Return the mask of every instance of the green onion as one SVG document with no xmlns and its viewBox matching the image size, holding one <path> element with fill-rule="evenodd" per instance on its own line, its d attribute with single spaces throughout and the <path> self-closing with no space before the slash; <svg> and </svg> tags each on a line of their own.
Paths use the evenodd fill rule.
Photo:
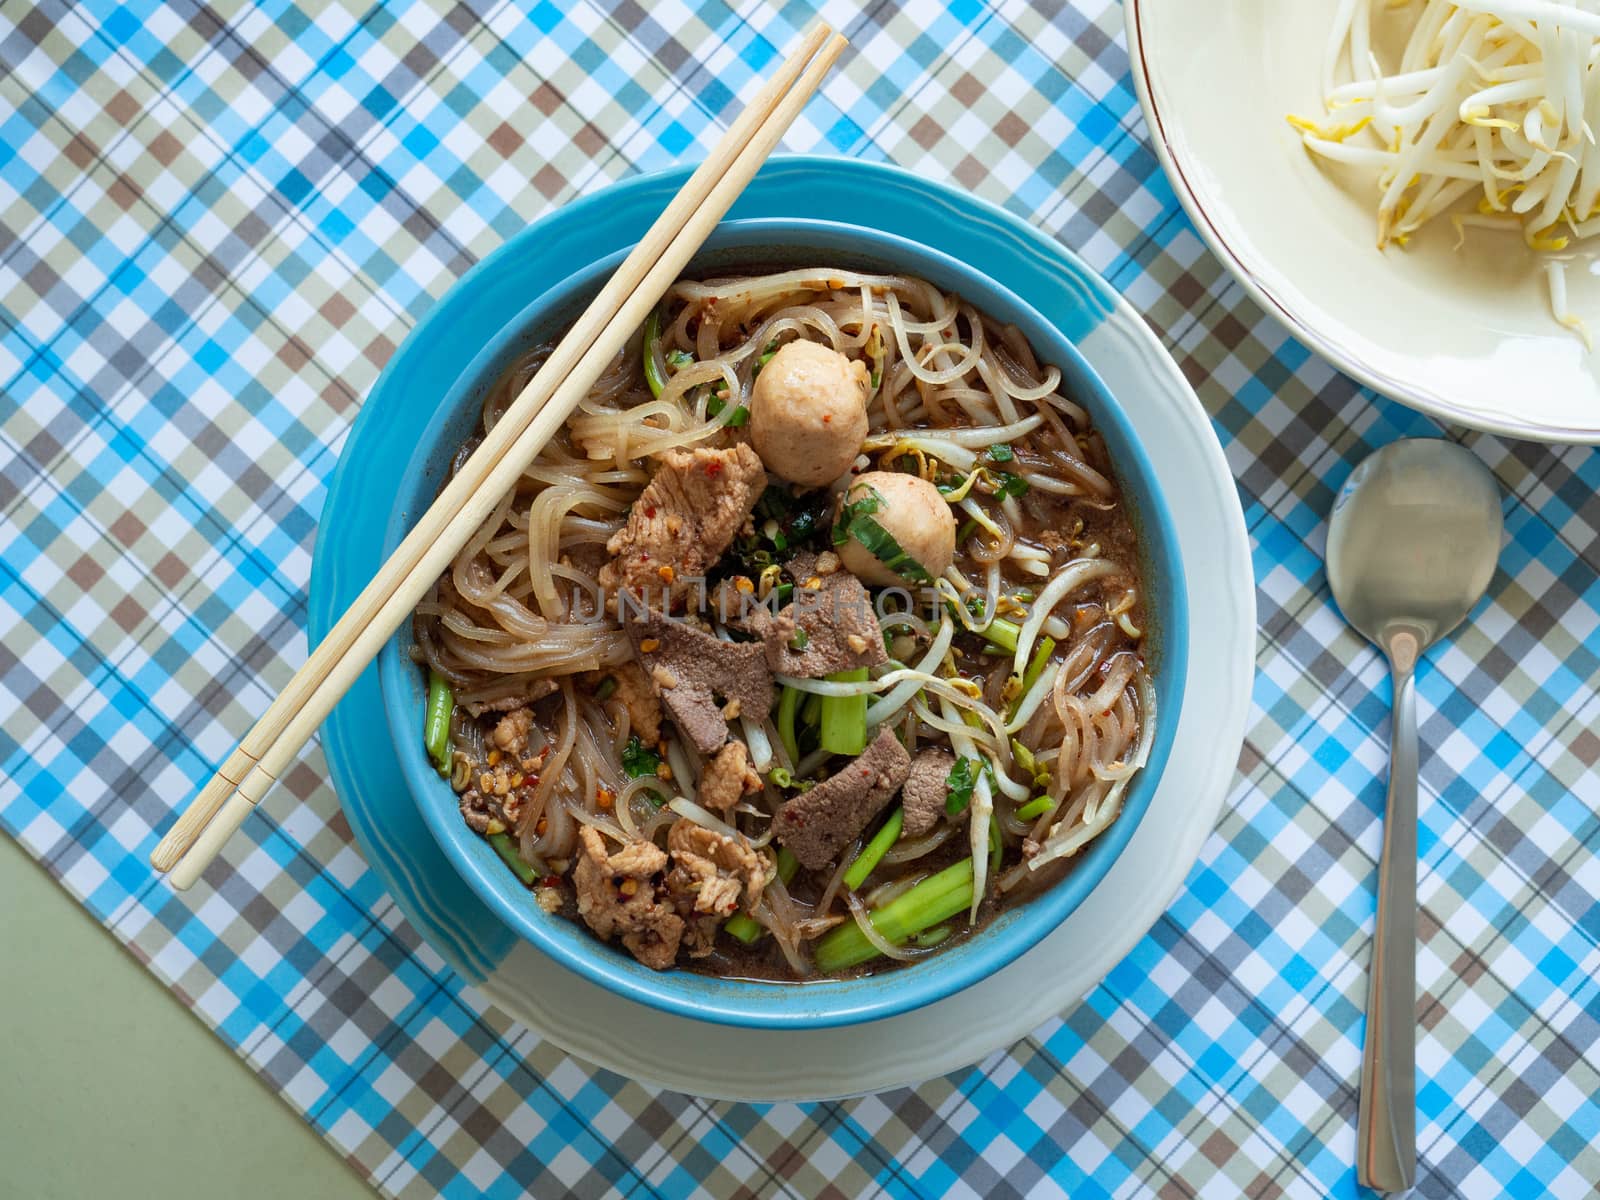
<svg viewBox="0 0 1600 1200">
<path fill-rule="evenodd" d="M 727 919 L 723 927 L 726 932 L 745 944 L 752 944 L 758 940 L 765 931 L 763 926 L 747 914 L 739 913 Z"/>
<path fill-rule="evenodd" d="M 749 422 L 750 414 L 748 407 L 740 405 L 731 415 L 726 423 L 727 427 L 741 427 Z M 726 406 L 726 400 L 722 398 L 714 398 L 707 404 L 707 415 L 714 418 L 719 415 Z M 779 549 L 783 548 L 780 543 Z"/>
<path fill-rule="evenodd" d="M 1008 720 L 1014 718 L 1023 699 L 1032 689 L 1038 681 L 1056 648 L 1055 639 L 1045 635 L 1035 648 L 1023 675 L 1021 688 L 1009 707 Z M 1014 639 L 1012 649 L 1014 654 L 1016 648 Z"/>
<path fill-rule="evenodd" d="M 940 944 L 952 934 L 952 927 L 948 924 L 942 924 L 918 934 L 913 935 L 907 940 L 920 948 L 931 948 Z"/>
<path fill-rule="evenodd" d="M 1035 820 L 1056 807 L 1056 803 L 1049 795 L 1041 795 L 1017 809 L 1016 814 L 1017 819 L 1023 821 Z"/>
<path fill-rule="evenodd" d="M 984 630 L 977 631 L 989 642 L 1014 655 L 1017 649 L 1020 626 L 1014 622 L 1001 618 L 994 618 Z"/>
<path fill-rule="evenodd" d="M 787 886 L 793 879 L 799 868 L 799 862 L 792 853 L 785 847 L 780 847 L 777 857 L 777 873 L 780 880 Z"/>
<path fill-rule="evenodd" d="M 659 397 L 666 386 L 666 381 L 658 354 L 661 337 L 661 311 L 659 306 L 652 310 L 645 323 L 643 334 L 643 346 L 642 353 L 645 378 L 653 397 Z"/>
<path fill-rule="evenodd" d="M 964 545 L 978 527 L 977 519 L 969 517 L 958 529 L 956 541 L 958 546 Z"/>
<path fill-rule="evenodd" d="M 845 885 L 852 889 L 858 889 L 899 838 L 903 828 L 903 809 L 897 806 L 881 828 L 860 852 L 853 863 L 848 867 L 843 878 Z"/>
<path fill-rule="evenodd" d="M 988 878 L 992 881 L 997 877 L 1003 854 L 1003 844 L 1001 838 L 998 815 L 991 812 L 989 823 L 989 853 Z"/>
<path fill-rule="evenodd" d="M 453 693 L 449 682 L 436 671 L 429 670 L 429 691 L 425 709 L 424 730 L 425 747 L 437 770 L 444 777 L 451 775 L 451 753 L 449 743 L 450 724 L 454 706 Z"/>
<path fill-rule="evenodd" d="M 645 747 L 638 735 L 632 735 L 621 753 L 621 761 L 625 774 L 630 778 L 638 778 L 648 776 L 656 776 L 662 760 L 659 754 Z"/>
<path fill-rule="evenodd" d="M 532 886 L 536 878 L 536 874 L 532 866 L 523 859 L 513 838 L 508 833 L 502 832 L 487 835 L 487 839 L 504 862 L 509 866 L 524 885 Z"/>
<path fill-rule="evenodd" d="M 1031 776 L 1035 775 L 1037 771 L 1036 761 L 1031 750 L 1017 738 L 1011 738 L 1010 743 L 1014 760 Z"/>
<path fill-rule="evenodd" d="M 795 652 L 803 652 L 809 644 L 809 636 L 804 628 L 797 627 L 793 635 L 789 640 L 788 647 Z"/>
<path fill-rule="evenodd" d="M 967 858 L 924 880 L 868 916 L 874 927 L 890 944 L 898 945 L 970 908 L 973 896 L 974 869 L 972 859 Z M 871 961 L 880 953 L 853 921 L 835 928 L 818 940 L 815 951 L 815 964 L 823 972 L 837 971 Z"/>
<path fill-rule="evenodd" d="M 696 360 L 694 355 L 681 349 L 673 349 L 665 355 L 666 364 L 676 372 L 694 364 Z"/>
<path fill-rule="evenodd" d="M 976 759 L 961 757 L 956 760 L 946 778 L 947 795 L 946 800 L 946 810 L 949 815 L 955 816 L 966 810 L 978 778 L 978 764 Z"/>
<path fill-rule="evenodd" d="M 778 707 L 777 728 L 781 742 L 792 763 L 798 763 L 800 758 L 796 734 L 796 715 L 801 695 L 797 689 L 786 685 L 782 690 Z"/>
<path fill-rule="evenodd" d="M 765 934 L 765 928 L 747 914 L 739 913 L 728 919 L 723 928 L 731 935 L 747 945 L 752 944 Z M 791 882 L 799 867 L 799 863 L 787 848 L 780 848 L 777 856 L 776 875 L 786 885 Z"/>
<path fill-rule="evenodd" d="M 990 446 L 986 452 L 986 456 L 990 461 L 998 463 L 1005 462 L 1010 462 L 1014 460 L 1014 453 L 1010 445 L 1003 443 Z"/>
<path fill-rule="evenodd" d="M 611 697 L 615 692 L 618 686 L 617 677 L 608 675 L 600 682 L 593 696 L 597 702 L 603 702 Z"/>
<path fill-rule="evenodd" d="M 865 749 L 867 729 L 866 716 L 868 696 L 863 694 L 846 696 L 825 696 L 821 697 L 820 726 L 820 745 L 832 754 L 857 756 Z M 860 667 L 827 675 L 827 680 L 834 682 L 865 682 L 868 678 L 868 668 Z"/>
<path fill-rule="evenodd" d="M 819 723 L 822 705 L 822 696 L 811 692 L 806 697 L 801 707 L 800 713 L 802 724 L 814 727 Z"/>
<path fill-rule="evenodd" d="M 793 772 L 787 768 L 780 766 L 774 766 L 769 771 L 767 775 L 768 782 L 775 787 L 787 790 L 808 791 L 815 785 L 813 781 L 795 778 Z"/>
</svg>

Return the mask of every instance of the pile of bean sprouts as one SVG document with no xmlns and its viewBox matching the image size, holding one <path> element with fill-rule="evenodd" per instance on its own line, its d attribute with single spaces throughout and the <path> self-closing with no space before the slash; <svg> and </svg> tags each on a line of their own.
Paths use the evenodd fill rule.
<svg viewBox="0 0 1600 1200">
<path fill-rule="evenodd" d="M 1326 121 L 1289 117 L 1311 151 L 1330 160 L 1375 169 L 1379 191 L 1377 210 L 1378 246 L 1404 245 L 1412 234 L 1440 216 L 1449 216 L 1460 242 L 1468 227 L 1517 231 L 1532 250 L 1542 252 L 1554 318 L 1590 343 L 1583 321 L 1568 308 L 1565 265 L 1555 254 L 1600 231 L 1600 14 L 1590 0 L 1339 0 L 1321 71 Z M 1383 64 L 1373 49 L 1374 25 L 1394 9 L 1407 10 L 1411 33 L 1397 62 Z"/>
</svg>

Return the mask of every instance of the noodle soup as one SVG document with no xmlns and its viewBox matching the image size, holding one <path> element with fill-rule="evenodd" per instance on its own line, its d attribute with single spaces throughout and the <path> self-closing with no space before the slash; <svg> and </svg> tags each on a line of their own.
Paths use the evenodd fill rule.
<svg viewBox="0 0 1600 1200">
<path fill-rule="evenodd" d="M 930 954 L 1061 879 L 1077 853 L 1116 820 L 1124 793 L 1149 752 L 1156 714 L 1145 649 L 1145 601 L 1134 529 L 1103 442 L 1089 417 L 1020 335 L 920 279 L 823 268 L 680 282 L 416 610 L 417 654 L 430 679 L 425 739 L 469 826 L 489 839 L 544 911 L 573 918 L 649 965 L 781 981 L 876 970 Z M 507 371 L 485 397 L 481 427 L 492 427 L 548 353 L 537 349 Z"/>
</svg>

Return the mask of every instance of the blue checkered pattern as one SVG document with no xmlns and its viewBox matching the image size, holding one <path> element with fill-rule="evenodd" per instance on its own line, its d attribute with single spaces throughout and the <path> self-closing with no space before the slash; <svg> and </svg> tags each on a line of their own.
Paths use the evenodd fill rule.
<svg viewBox="0 0 1600 1200">
<path fill-rule="evenodd" d="M 279 1 L 228 13 L 190 3 L 51 3 L 0 12 L 0 823 L 380 1189 L 394 1195 L 793 1195 L 1352 1196 L 1356 1091 L 1387 736 L 1388 685 L 1380 658 L 1338 619 L 1319 562 L 1330 500 L 1355 461 L 1395 437 L 1439 433 L 1431 421 L 1365 394 L 1292 341 L 1220 270 L 1179 210 L 1145 140 L 1113 2 L 827 6 L 855 48 L 790 134 L 788 146 L 889 160 L 1002 203 L 1076 249 L 1149 317 L 1203 398 L 1239 483 L 1252 540 L 1262 626 L 1254 711 L 1238 780 L 1221 823 L 1168 913 L 1098 990 L 1017 1046 L 960 1075 L 858 1101 L 809 1106 L 710 1104 L 583 1068 L 488 1007 L 410 929 L 355 852 L 314 746 L 236 843 L 221 885 L 176 897 L 145 865 L 158 831 L 304 658 L 305 591 L 317 513 L 354 410 L 411 324 L 469 265 L 548 208 L 628 174 L 701 154 L 811 13 L 798 5 L 397 3 L 353 10 Z M 1487 461 L 1504 485 L 1509 542 L 1487 600 L 1417 680 L 1423 759 L 1418 1128 L 1423 1196 L 1593 1196 L 1600 1126 L 1600 454 L 1447 431 Z"/>
</svg>

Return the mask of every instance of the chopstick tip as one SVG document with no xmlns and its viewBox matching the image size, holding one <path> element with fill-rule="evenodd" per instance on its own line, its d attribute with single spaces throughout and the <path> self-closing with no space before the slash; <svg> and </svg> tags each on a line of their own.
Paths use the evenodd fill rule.
<svg viewBox="0 0 1600 1200">
<path fill-rule="evenodd" d="M 802 38 L 802 45 L 810 48 L 809 58 L 820 52 L 832 58 L 836 57 L 849 43 L 844 34 L 834 29 L 826 20 L 819 16 L 807 28 Z"/>
</svg>

